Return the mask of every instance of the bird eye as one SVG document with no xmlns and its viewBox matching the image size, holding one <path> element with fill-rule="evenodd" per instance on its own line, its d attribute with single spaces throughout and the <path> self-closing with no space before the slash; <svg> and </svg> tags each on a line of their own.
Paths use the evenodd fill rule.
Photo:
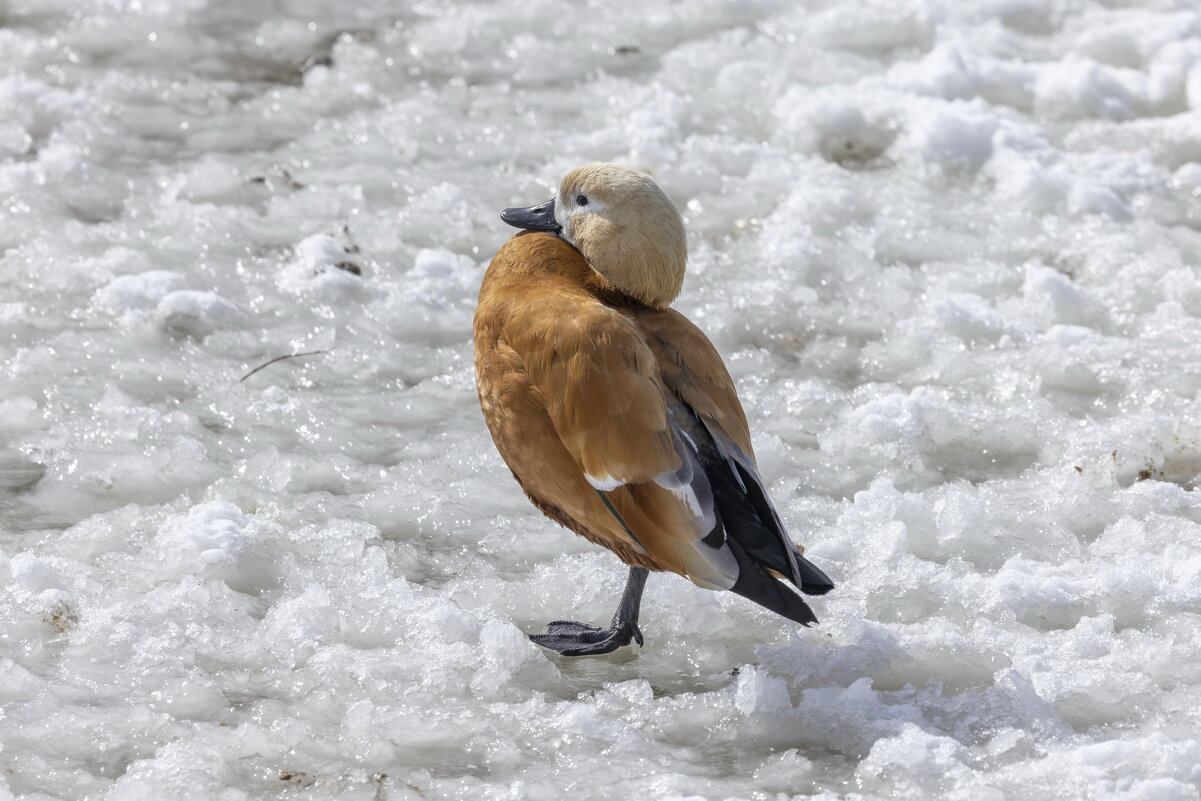
<svg viewBox="0 0 1201 801">
<path fill-rule="evenodd" d="M 587 196 L 580 194 L 575 198 L 577 205 L 582 206 L 586 206 L 589 202 Z"/>
</svg>

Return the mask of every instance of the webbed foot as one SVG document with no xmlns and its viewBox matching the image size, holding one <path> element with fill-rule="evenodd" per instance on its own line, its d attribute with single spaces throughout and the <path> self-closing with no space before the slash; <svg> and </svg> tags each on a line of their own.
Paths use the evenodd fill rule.
<svg viewBox="0 0 1201 801">
<path fill-rule="evenodd" d="M 602 628 L 577 622 L 575 621 L 552 621 L 548 626 L 545 634 L 529 635 L 531 640 L 538 645 L 566 656 L 596 655 L 609 653 L 634 641 L 641 647 L 644 640 L 642 633 L 636 623 L 628 622 L 608 628 Z"/>
</svg>

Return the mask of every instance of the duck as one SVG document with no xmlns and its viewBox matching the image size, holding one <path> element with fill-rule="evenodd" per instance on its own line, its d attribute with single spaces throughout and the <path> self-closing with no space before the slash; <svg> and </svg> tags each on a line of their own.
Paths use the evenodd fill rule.
<svg viewBox="0 0 1201 801">
<path fill-rule="evenodd" d="M 734 383 L 718 351 L 699 328 L 670 306 L 682 290 L 687 260 L 686 230 L 678 209 L 650 175 L 621 165 L 597 162 L 576 167 L 563 178 L 555 198 L 530 207 L 503 209 L 500 220 L 521 230 L 499 249 L 484 273 L 473 322 L 474 360 L 480 408 L 497 450 L 531 503 L 550 519 L 616 555 L 629 569 L 624 589 L 609 627 L 555 619 L 531 641 L 564 656 L 599 655 L 645 640 L 639 624 L 642 596 L 650 572 L 675 573 L 708 590 L 731 591 L 805 627 L 818 621 L 801 594 L 823 595 L 835 586 L 787 534 L 757 466 L 747 420 Z"/>
</svg>

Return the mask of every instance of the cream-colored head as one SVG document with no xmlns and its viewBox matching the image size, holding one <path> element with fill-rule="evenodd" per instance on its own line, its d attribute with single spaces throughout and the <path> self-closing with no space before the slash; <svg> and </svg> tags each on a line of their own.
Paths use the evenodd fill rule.
<svg viewBox="0 0 1201 801">
<path fill-rule="evenodd" d="M 574 169 L 563 178 L 554 206 L 554 217 L 561 229 L 560 235 L 576 247 L 593 268 L 623 293 L 655 308 L 666 308 L 679 294 L 684 278 L 687 249 L 683 220 L 672 202 L 648 174 L 609 163 L 590 163 Z"/>
</svg>

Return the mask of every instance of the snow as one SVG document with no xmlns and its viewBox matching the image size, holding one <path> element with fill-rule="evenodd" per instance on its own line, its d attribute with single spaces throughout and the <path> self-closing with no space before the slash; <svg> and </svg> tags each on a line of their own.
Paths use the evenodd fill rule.
<svg viewBox="0 0 1201 801">
<path fill-rule="evenodd" d="M 1189 2 L 691 0 L 679 3 L 385 3 L 10 0 L 0 11 L 0 798 L 676 799 L 895 798 L 1197 799 L 1201 793 L 1201 11 Z M 651 577 L 642 615 L 646 647 L 577 661 L 552 657 L 524 638 L 557 617 L 607 621 L 625 580 L 618 560 L 549 522 L 528 504 L 491 445 L 474 396 L 469 327 L 483 267 L 510 233 L 498 211 L 544 201 L 570 167 L 605 159 L 651 171 L 688 218 L 691 269 L 679 304 L 724 353 L 747 407 L 762 473 L 787 525 L 839 587 L 812 604 L 822 624 L 803 631 L 731 594 L 706 592 L 677 577 Z"/>
</svg>

